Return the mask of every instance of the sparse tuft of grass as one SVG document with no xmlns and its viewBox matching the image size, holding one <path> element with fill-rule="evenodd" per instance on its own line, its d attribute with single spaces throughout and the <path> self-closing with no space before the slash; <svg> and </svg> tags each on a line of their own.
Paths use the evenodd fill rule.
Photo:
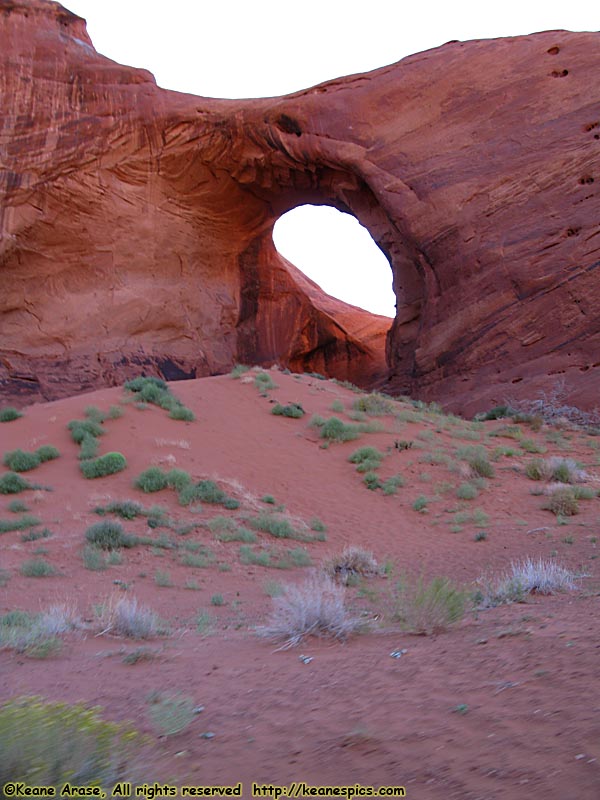
<svg viewBox="0 0 600 800">
<path fill-rule="evenodd" d="M 461 460 L 466 461 L 470 468 L 472 475 L 486 478 L 490 478 L 494 476 L 494 471 L 493 467 L 489 461 L 487 452 L 485 448 L 480 446 L 468 446 L 457 449 L 456 456 Z"/>
<path fill-rule="evenodd" d="M 448 578 L 436 577 L 427 583 L 423 577 L 401 580 L 395 588 L 393 617 L 404 623 L 409 631 L 417 634 L 428 635 L 442 631 L 463 617 L 467 599 L 467 593 L 457 587 Z"/>
<path fill-rule="evenodd" d="M 399 488 L 404 486 L 404 480 L 402 476 L 398 474 L 389 477 L 383 481 L 381 485 L 382 493 L 387 496 L 396 494 L 398 489 Z"/>
<path fill-rule="evenodd" d="M 274 605 L 272 614 L 267 624 L 258 629 L 259 634 L 281 643 L 282 650 L 297 645 L 306 637 L 311 635 L 329 637 L 342 641 L 363 627 L 363 623 L 358 619 L 351 616 L 345 606 L 344 588 L 322 574 L 311 576 L 301 584 L 285 586 L 283 595 L 273 598 Z"/>
<path fill-rule="evenodd" d="M 60 456 L 60 453 L 56 447 L 49 445 L 43 445 L 35 451 L 35 454 L 38 458 L 41 463 L 56 459 Z"/>
<path fill-rule="evenodd" d="M 154 579 L 157 586 L 162 587 L 172 587 L 173 583 L 170 575 L 167 571 L 157 570 L 155 573 Z"/>
<path fill-rule="evenodd" d="M 40 525 L 41 521 L 37 518 L 30 515 L 24 515 L 18 519 L 4 520 L 0 520 L 0 534 L 18 530 L 22 530 Z"/>
<path fill-rule="evenodd" d="M 192 698 L 179 694 L 169 694 L 159 693 L 150 697 L 149 716 L 154 726 L 165 736 L 174 735 L 183 731 L 192 723 L 196 714 L 196 704 Z"/>
<path fill-rule="evenodd" d="M 215 594 L 211 596 L 210 601 L 211 605 L 219 607 L 225 605 L 225 601 L 223 595 L 221 594 Z"/>
</svg>

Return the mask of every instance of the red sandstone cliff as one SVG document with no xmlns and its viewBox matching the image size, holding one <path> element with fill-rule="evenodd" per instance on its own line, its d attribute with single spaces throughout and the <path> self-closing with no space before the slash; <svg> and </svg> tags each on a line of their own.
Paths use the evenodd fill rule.
<svg viewBox="0 0 600 800">
<path fill-rule="evenodd" d="M 144 366 L 172 378 L 226 371 L 234 361 L 270 362 L 315 370 L 472 409 L 511 396 L 529 395 L 563 377 L 579 405 L 596 405 L 600 334 L 595 299 L 600 284 L 600 89 L 600 34 L 553 32 L 500 40 L 451 43 L 371 73 L 339 79 L 286 97 L 245 101 L 210 100 L 158 89 L 150 73 L 121 66 L 96 53 L 79 18 L 49 0 L 0 0 L 0 390 L 4 396 L 52 397 L 122 379 Z M 280 214 L 305 202 L 327 203 L 355 214 L 390 258 L 399 311 L 387 339 L 387 369 L 383 364 L 381 342 L 388 322 L 329 298 L 276 253 L 270 234 Z"/>
</svg>

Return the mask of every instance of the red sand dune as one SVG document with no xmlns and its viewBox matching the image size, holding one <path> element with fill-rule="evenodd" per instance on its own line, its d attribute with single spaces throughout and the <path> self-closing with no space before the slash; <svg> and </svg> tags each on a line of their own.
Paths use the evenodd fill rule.
<svg viewBox="0 0 600 800">
<path fill-rule="evenodd" d="M 393 403 L 392 413 L 377 418 L 383 429 L 325 449 L 311 415 L 347 417 L 360 395 L 331 381 L 270 371 L 277 388 L 260 395 L 251 372 L 237 381 L 228 376 L 173 383 L 170 388 L 196 416 L 196 422 L 175 421 L 155 405 L 141 410 L 118 387 L 27 408 L 22 419 L 0 424 L 0 452 L 54 444 L 62 455 L 22 476 L 50 489 L 0 496 L 0 520 L 16 518 L 7 508 L 12 499 L 22 500 L 53 536 L 25 543 L 19 530 L 0 536 L 0 613 L 20 608 L 36 612 L 60 601 L 72 605 L 83 627 L 65 636 L 62 651 L 40 661 L 10 648 L 0 649 L 1 697 L 37 693 L 47 698 L 101 705 L 107 719 L 128 720 L 152 737 L 151 758 L 141 780 L 201 784 L 245 782 L 245 797 L 251 782 L 405 786 L 409 798 L 596 798 L 600 789 L 598 619 L 598 499 L 580 500 L 580 513 L 563 524 L 529 491 L 541 485 L 526 478 L 522 469 L 533 457 L 521 448 L 517 433 L 550 455 L 578 458 L 589 473 L 585 487 L 599 488 L 597 439 L 577 431 L 518 425 L 492 436 L 507 420 L 475 424 L 416 409 L 408 403 Z M 370 549 L 389 574 L 365 579 L 346 589 L 347 606 L 370 622 L 370 631 L 341 642 L 312 638 L 284 651 L 254 632 L 270 616 L 272 583 L 301 582 L 310 568 L 279 569 L 240 563 L 239 542 L 219 542 L 206 524 L 218 514 L 240 521 L 274 507 L 260 500 L 270 494 L 299 529 L 316 517 L 327 527 L 326 540 L 304 543 L 259 533 L 256 548 L 305 549 L 315 568 L 350 544 Z M 471 612 L 443 633 L 416 637 L 391 616 L 393 588 L 400 575 L 446 576 L 470 589 L 482 574 L 498 574 L 514 560 L 528 556 L 556 561 L 582 576 L 576 590 L 551 596 L 531 595 L 524 602 Z M 122 523 L 129 533 L 171 540 L 171 548 L 143 545 L 122 551 L 122 563 L 95 572 L 83 567 L 84 530 L 100 519 L 93 507 L 124 499 L 164 506 L 176 526 L 195 521 L 198 527 L 182 536 L 172 529 L 150 529 L 139 519 Z M 100 452 L 119 451 L 127 457 L 128 467 L 116 475 L 85 481 L 66 426 L 92 404 L 104 410 L 121 403 L 122 417 L 105 421 Z M 186 469 L 195 480 L 213 479 L 242 504 L 232 511 L 204 503 L 199 513 L 180 506 L 173 490 L 146 495 L 133 487 L 134 477 L 152 464 Z M 136 597 L 169 624 L 169 634 L 140 642 L 102 632 L 93 607 L 115 596 Z M 150 694 L 156 692 L 181 693 L 205 708 L 184 732 L 160 739 L 148 716 Z M 466 480 L 458 447 L 513 448 L 493 462 L 495 474 L 474 500 L 458 500 L 455 489 Z M 363 444 L 376 447 L 386 454 L 378 473 L 382 479 L 401 473 L 405 483 L 394 496 L 368 490 L 347 457 Z M 46 559 L 59 574 L 38 579 L 20 574 L 21 564 L 34 556 Z M 204 569 L 181 564 L 189 546 L 209 548 L 212 560 Z M 307 413 L 301 420 L 272 415 L 273 402 L 300 403 Z M 156 657 L 127 665 L 122 658 L 143 646 Z M 413 510 L 413 503 L 421 494 L 429 499 L 425 513 Z M 393 446 L 400 439 L 414 444 L 405 451 Z M 223 595 L 224 606 L 210 604 L 215 594 Z M 398 648 L 408 651 L 397 660 L 389 655 Z"/>
</svg>

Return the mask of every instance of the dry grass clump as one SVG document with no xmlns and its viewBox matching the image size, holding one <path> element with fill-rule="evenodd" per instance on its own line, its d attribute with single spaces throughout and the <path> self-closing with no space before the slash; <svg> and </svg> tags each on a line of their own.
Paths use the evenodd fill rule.
<svg viewBox="0 0 600 800">
<path fill-rule="evenodd" d="M 260 635 L 281 643 L 281 650 L 298 645 L 306 636 L 330 637 L 339 640 L 344 640 L 350 635 L 360 630 L 363 621 L 350 615 L 345 605 L 345 590 L 324 573 L 312 575 L 300 584 L 286 585 L 283 595 L 273 598 L 273 612 L 267 624 L 257 629 Z"/>
<path fill-rule="evenodd" d="M 587 481 L 588 475 L 585 470 L 581 469 L 573 459 L 556 456 L 545 459 L 534 458 L 525 466 L 525 474 L 533 480 L 544 480 L 572 484 Z"/>
<path fill-rule="evenodd" d="M 137 599 L 124 597 L 116 598 L 112 597 L 100 608 L 100 618 L 103 629 L 100 633 L 107 633 L 137 639 L 147 639 L 165 633 L 165 627 L 155 613 L 150 609 L 138 603 Z"/>
<path fill-rule="evenodd" d="M 323 564 L 323 570 L 327 576 L 335 581 L 344 585 L 348 585 L 354 583 L 361 577 L 371 577 L 377 575 L 379 570 L 377 562 L 372 553 L 360 547 L 352 546 L 348 546 L 340 554 L 333 556 Z"/>
<path fill-rule="evenodd" d="M 521 561 L 512 562 L 508 571 L 495 579 L 481 578 L 478 583 L 482 588 L 480 595 L 480 605 L 485 608 L 497 606 L 503 604 L 522 601 L 531 593 L 547 595 L 576 588 L 576 576 L 564 567 L 551 560 L 525 558 Z"/>
<path fill-rule="evenodd" d="M 562 484 L 554 485 L 552 492 L 548 493 L 548 498 L 541 508 L 551 511 L 554 515 L 563 517 L 575 515 L 579 513 L 578 499 L 572 487 Z"/>
<path fill-rule="evenodd" d="M 541 393 L 537 399 L 527 401 L 523 400 L 511 402 L 511 406 L 514 410 L 535 418 L 540 418 L 551 424 L 560 424 L 565 422 L 573 426 L 584 427 L 596 426 L 600 425 L 600 410 L 596 408 L 589 412 L 568 404 L 566 400 L 568 393 L 565 381 L 561 380 L 557 382 L 551 391 Z"/>
</svg>

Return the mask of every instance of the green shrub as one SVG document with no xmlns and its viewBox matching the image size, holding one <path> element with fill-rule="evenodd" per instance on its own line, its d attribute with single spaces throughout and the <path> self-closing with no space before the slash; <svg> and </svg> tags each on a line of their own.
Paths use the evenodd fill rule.
<svg viewBox="0 0 600 800">
<path fill-rule="evenodd" d="M 271 495 L 265 495 L 261 497 L 261 502 L 268 504 L 274 505 L 277 503 L 276 502 L 275 498 Z"/>
<path fill-rule="evenodd" d="M 11 470 L 15 472 L 25 472 L 34 469 L 40 465 L 40 458 L 35 454 L 18 449 L 16 450 L 5 453 L 3 460 L 3 464 Z"/>
<path fill-rule="evenodd" d="M 346 424 L 337 417 L 331 417 L 328 421 L 315 415 L 311 421 L 311 425 L 320 428 L 320 434 L 321 438 L 332 441 L 344 442 L 354 440 L 360 435 L 361 430 L 358 425 Z"/>
<path fill-rule="evenodd" d="M 18 475 L 13 472 L 9 472 L 0 476 L 0 494 L 15 494 L 33 487 L 28 482 L 19 475 Z"/>
<path fill-rule="evenodd" d="M 428 498 L 422 495 L 417 497 L 412 506 L 415 511 L 423 513 L 427 510 L 428 502 Z"/>
<path fill-rule="evenodd" d="M 36 450 L 35 454 L 38 458 L 40 462 L 45 462 L 56 459 L 61 455 L 57 448 L 50 445 L 44 445 Z"/>
<path fill-rule="evenodd" d="M 348 460 L 352 463 L 357 465 L 357 471 L 362 472 L 371 472 L 379 467 L 384 456 L 384 454 L 375 447 L 365 446 L 357 449 L 349 456 Z"/>
<path fill-rule="evenodd" d="M 89 527 L 86 531 L 85 536 L 88 542 L 99 549 L 106 550 L 114 550 L 123 547 L 133 547 L 136 543 L 135 537 L 126 534 L 121 524 L 113 521 L 105 520 Z"/>
<path fill-rule="evenodd" d="M 43 559 L 31 559 L 22 563 L 20 570 L 21 574 L 27 577 L 44 577 L 55 576 L 57 573 L 56 569 L 48 562 Z"/>
<path fill-rule="evenodd" d="M 470 500 L 474 499 L 478 496 L 478 492 L 477 487 L 470 483 L 463 483 L 456 489 L 456 495 L 458 499 L 466 500 Z"/>
<path fill-rule="evenodd" d="M 8 506 L 8 510 L 13 513 L 23 513 L 28 511 L 29 509 L 26 504 L 19 500 L 12 500 Z"/>
<path fill-rule="evenodd" d="M 369 471 L 364 475 L 363 482 L 364 484 L 369 490 L 374 491 L 381 487 L 382 484 L 377 474 L 373 471 Z"/>
<path fill-rule="evenodd" d="M 231 371 L 230 376 L 234 379 L 239 379 L 241 376 L 249 371 L 250 367 L 242 364 L 235 364 Z"/>
<path fill-rule="evenodd" d="M 192 479 L 187 471 L 181 469 L 173 468 L 165 475 L 168 487 L 173 489 L 179 491 L 192 483 Z"/>
<path fill-rule="evenodd" d="M 95 438 L 104 435 L 105 431 L 101 424 L 92 420 L 73 420 L 68 423 L 67 427 L 70 431 L 72 440 L 77 444 L 81 444 L 86 437 L 90 437 Z"/>
<path fill-rule="evenodd" d="M 143 391 L 143 389 L 149 386 L 158 388 L 165 391 L 168 390 L 168 386 L 164 380 L 154 377 L 141 376 L 125 381 L 124 388 L 132 392 L 137 393 Z"/>
<path fill-rule="evenodd" d="M 189 484 L 181 489 L 178 493 L 178 501 L 181 506 L 188 506 L 200 500 L 200 492 L 195 484 Z"/>
<path fill-rule="evenodd" d="M 232 497 L 227 496 L 221 503 L 224 508 L 228 510 L 235 510 L 239 508 L 241 504 L 238 500 Z"/>
<path fill-rule="evenodd" d="M 310 521 L 310 527 L 312 531 L 323 533 L 327 531 L 327 527 L 318 517 L 313 517 Z"/>
<path fill-rule="evenodd" d="M 188 408 L 182 405 L 177 405 L 170 410 L 169 417 L 174 420 L 190 422 L 196 420 L 194 413 Z"/>
<path fill-rule="evenodd" d="M 0 422 L 6 422 L 13 421 L 23 416 L 23 414 L 14 407 L 5 407 L 2 409 L 0 409 Z"/>
<path fill-rule="evenodd" d="M 486 412 L 481 412 L 475 415 L 475 420 L 480 421 L 490 421 L 512 416 L 516 411 L 509 406 L 504 405 L 493 408 Z"/>
<path fill-rule="evenodd" d="M 153 493 L 168 488 L 168 482 L 166 474 L 158 467 L 151 467 L 139 474 L 135 481 L 134 486 L 142 491 L 146 493 Z"/>
<path fill-rule="evenodd" d="M 225 605 L 225 601 L 222 594 L 214 594 L 213 596 L 212 594 L 210 601 L 211 605 L 216 606 L 221 606 Z"/>
<path fill-rule="evenodd" d="M 467 593 L 456 587 L 448 578 L 436 577 L 427 583 L 420 577 L 415 579 L 406 579 L 398 583 L 395 592 L 395 601 L 394 618 L 404 623 L 412 633 L 428 635 L 444 630 L 451 624 L 463 618 L 467 600 Z"/>
<path fill-rule="evenodd" d="M 277 538 L 296 538 L 296 532 L 289 520 L 273 514 L 260 513 L 257 517 L 252 518 L 248 522 L 254 529 L 268 533 Z"/>
<path fill-rule="evenodd" d="M 265 391 L 277 388 L 277 384 L 273 381 L 269 373 L 264 371 L 260 371 L 255 374 L 254 383 L 255 387 L 262 391 Z"/>
<path fill-rule="evenodd" d="M 200 500 L 210 504 L 223 504 L 227 497 L 226 493 L 218 487 L 218 486 L 213 480 L 201 480 L 196 485 L 196 497 Z"/>
<path fill-rule="evenodd" d="M 80 469 L 84 477 L 88 479 L 92 479 L 107 476 L 121 471 L 125 469 L 127 465 L 126 459 L 121 453 L 115 452 L 111 452 L 96 458 L 80 462 Z"/>
<path fill-rule="evenodd" d="M 85 460 L 93 458 L 97 455 L 99 448 L 99 443 L 98 439 L 86 433 L 80 443 L 80 451 L 78 456 L 79 460 Z"/>
<path fill-rule="evenodd" d="M 69 705 L 62 703 L 49 703 L 35 697 L 12 699 L 0 706 L 0 787 L 10 781 L 59 788 L 67 782 L 75 786 L 95 785 L 108 786 L 132 778 L 132 771 L 141 747 L 136 733 L 125 725 L 106 722 L 99 717 L 97 709 L 87 709 L 80 705 Z"/>
<path fill-rule="evenodd" d="M 278 415 L 290 418 L 300 418 L 304 416 L 305 412 L 301 405 L 297 403 L 288 404 L 284 406 L 278 403 L 272 408 L 271 414 Z"/>
</svg>

